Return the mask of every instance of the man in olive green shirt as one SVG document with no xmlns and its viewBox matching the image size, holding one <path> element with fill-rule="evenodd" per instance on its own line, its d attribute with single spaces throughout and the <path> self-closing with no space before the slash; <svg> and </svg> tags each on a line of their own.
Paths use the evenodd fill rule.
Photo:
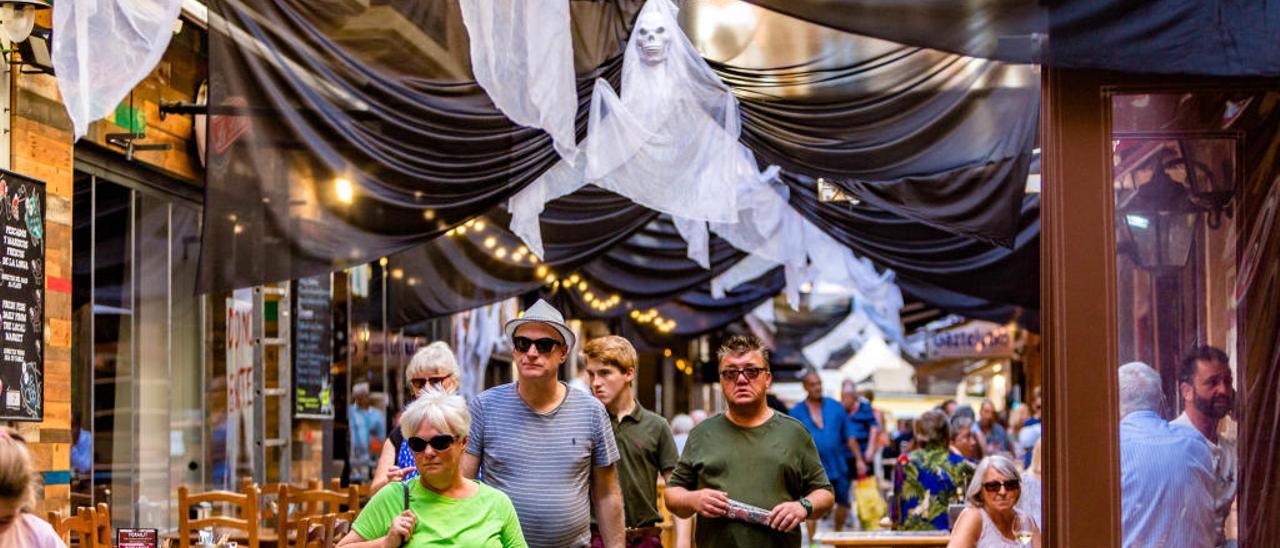
<svg viewBox="0 0 1280 548">
<path fill-rule="evenodd" d="M 668 509 L 683 519 L 697 513 L 696 544 L 699 548 L 751 546 L 756 547 L 799 547 L 802 540 L 798 525 L 806 520 L 819 518 L 834 505 L 834 493 L 820 462 L 815 444 L 805 427 L 794 418 L 774 411 L 766 405 L 766 396 L 771 380 L 764 344 L 754 336 L 734 335 L 718 351 L 722 390 L 729 405 L 727 413 L 706 419 L 692 431 L 665 492 Z M 768 510 L 767 526 L 726 518 L 730 499 Z"/>
<path fill-rule="evenodd" d="M 668 478 L 678 459 L 673 436 L 667 423 L 662 417 L 643 408 L 635 398 L 632 389 L 638 359 L 634 347 L 625 339 L 615 335 L 590 340 L 583 349 L 590 386 L 594 396 L 604 404 L 610 416 L 620 456 L 618 463 L 618 480 L 623 496 L 628 548 L 661 548 L 661 532 L 656 525 L 663 520 L 657 505 L 657 482 L 659 473 Z M 602 545 L 593 538 L 593 546 Z"/>
</svg>

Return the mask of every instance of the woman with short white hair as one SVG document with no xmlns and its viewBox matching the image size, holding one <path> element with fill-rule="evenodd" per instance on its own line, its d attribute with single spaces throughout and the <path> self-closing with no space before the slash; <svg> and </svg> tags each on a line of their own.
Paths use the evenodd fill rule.
<svg viewBox="0 0 1280 548">
<path fill-rule="evenodd" d="M 960 515 L 954 527 L 948 544 L 948 548 L 1018 548 L 1024 546 L 1040 547 L 1040 532 L 1034 522 L 1016 509 L 1021 493 L 1021 474 L 1016 464 L 1010 459 L 1001 455 L 985 457 L 978 465 L 964 497 L 968 505 Z M 1023 545 L 1019 540 L 1030 543 Z"/>
<path fill-rule="evenodd" d="M 407 441 L 413 453 L 417 479 L 391 483 L 377 492 L 352 524 L 352 530 L 338 545 L 356 548 L 394 546 L 421 546 L 436 545 L 526 547 L 514 507 L 507 496 L 494 488 L 463 477 L 460 465 L 471 423 L 471 417 L 465 401 L 461 396 L 439 389 L 428 387 L 404 410 L 400 422 L 401 430 L 412 434 Z"/>
<path fill-rule="evenodd" d="M 406 386 L 410 387 L 411 393 L 415 397 L 426 389 L 433 387 L 451 393 L 456 391 L 460 384 L 459 368 L 455 357 L 448 344 L 442 341 L 437 341 L 417 351 L 405 369 Z M 413 457 L 400 427 L 396 427 L 388 434 L 387 441 L 384 445 L 370 485 L 371 492 L 375 492 L 388 483 L 413 478 L 416 474 Z"/>
</svg>

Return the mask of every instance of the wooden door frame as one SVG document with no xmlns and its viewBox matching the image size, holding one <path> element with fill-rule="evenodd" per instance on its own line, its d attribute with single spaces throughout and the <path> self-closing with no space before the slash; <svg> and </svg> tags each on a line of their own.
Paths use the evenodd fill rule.
<svg viewBox="0 0 1280 548">
<path fill-rule="evenodd" d="M 1276 83 L 1255 79 L 1200 78 L 1142 75 L 1044 67 L 1042 71 L 1041 138 L 1042 148 L 1042 328 L 1044 355 L 1044 538 L 1045 546 L 1119 547 L 1121 542 L 1121 500 L 1119 470 L 1118 362 L 1116 266 L 1111 156 L 1111 91 L 1193 91 L 1199 89 L 1276 89 Z M 1272 519 L 1273 508 L 1247 508 L 1241 506 L 1241 523 Z M 1241 443 L 1250 443 L 1245 422 L 1241 420 Z M 1244 469 L 1240 470 L 1241 488 L 1253 479 Z M 1245 363 L 1244 368 L 1268 367 L 1266 363 Z M 1258 465 L 1276 467 L 1280 455 L 1274 455 L 1271 462 Z M 1249 376 L 1242 367 L 1238 383 Z"/>
</svg>

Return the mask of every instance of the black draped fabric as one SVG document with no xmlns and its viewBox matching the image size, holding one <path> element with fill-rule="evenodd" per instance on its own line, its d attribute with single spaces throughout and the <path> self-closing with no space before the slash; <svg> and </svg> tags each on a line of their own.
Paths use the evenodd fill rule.
<svg viewBox="0 0 1280 548">
<path fill-rule="evenodd" d="M 909 45 L 1013 62 L 1146 73 L 1228 76 L 1280 76 L 1280 48 L 1275 47 L 1276 36 L 1280 36 L 1280 9 L 1266 1 L 1120 0 L 1038 2 L 1034 0 L 984 0 L 961 2 L 924 0 L 746 0 L 754 4 L 835 29 Z"/>
<path fill-rule="evenodd" d="M 894 269 L 900 286 L 923 288 L 927 285 L 997 304 L 1011 305 L 1039 310 L 1039 194 L 1030 194 L 1024 200 L 1019 217 L 1017 234 L 1011 248 L 993 245 L 976 239 L 959 236 L 871 207 L 840 202 L 826 203 L 819 202 L 813 179 L 787 174 L 783 179 L 791 190 L 791 204 L 812 223 L 860 256 L 868 258 L 879 267 Z M 949 311 L 956 308 L 955 301 L 929 295 L 942 295 L 925 291 L 912 292 L 922 300 Z M 978 303 L 965 304 L 970 309 Z"/>
<path fill-rule="evenodd" d="M 389 288 L 389 321 L 394 328 L 484 305 L 534 291 L 546 284 L 545 275 L 563 276 L 612 249 L 654 220 L 658 214 L 621 197 L 593 186 L 587 187 L 549 203 L 541 219 L 546 255 L 545 261 L 534 262 L 531 255 L 517 252 L 523 244 L 505 228 L 510 218 L 499 208 L 472 223 L 462 225 L 466 233 L 454 233 L 389 257 L 388 269 L 393 275 Z M 545 266 L 543 277 L 538 276 L 538 266 Z M 502 258 L 496 257 L 498 249 L 503 249 Z"/>
<path fill-rule="evenodd" d="M 740 97 L 745 141 L 762 163 L 779 165 L 788 171 L 831 180 L 865 201 L 886 210 L 955 233 L 1011 247 L 1018 231 L 1018 215 L 1037 134 L 1039 106 L 1039 79 L 1033 68 L 909 47 L 881 44 L 866 48 L 862 59 L 835 68 L 820 62 L 778 69 L 749 69 L 718 64 L 713 66 Z"/>
<path fill-rule="evenodd" d="M 724 298 L 718 299 L 711 296 L 709 282 L 681 295 L 677 298 L 655 308 L 660 316 L 676 322 L 676 327 L 668 333 L 663 333 L 653 328 L 652 324 L 639 324 L 629 319 L 621 324 L 619 334 L 627 338 L 641 350 L 654 350 L 671 346 L 685 340 L 725 328 L 780 292 L 785 285 L 785 276 L 782 268 L 776 268 L 759 278 L 742 284 L 727 293 Z"/>
<path fill-rule="evenodd" d="M 208 176 L 200 289 L 206 291 L 299 277 L 376 259 L 428 241 L 460 222 L 489 211 L 558 161 L 545 132 L 515 126 L 498 112 L 470 78 L 466 38 L 455 1 L 393 2 L 361 7 L 315 9 L 308 2 L 217 0 L 210 3 L 211 109 Z M 864 59 L 849 67 L 805 66 L 762 71 L 718 67 L 743 96 L 744 141 L 764 160 L 802 173 L 828 177 L 882 208 L 951 231 L 1007 245 L 1012 241 L 1028 134 L 1034 134 L 1035 94 L 1018 68 L 941 53 L 881 44 L 873 51 L 846 55 Z M 639 2 L 572 2 L 575 61 L 580 70 L 578 132 L 584 131 L 588 87 L 597 75 L 616 81 L 620 66 L 618 51 Z"/>
<path fill-rule="evenodd" d="M 558 160 L 545 132 L 513 125 L 471 80 L 466 37 L 457 3 L 444 1 L 378 3 L 367 7 L 285 1 L 245 3 L 239 0 L 210 1 L 210 122 L 204 234 L 200 288 L 207 291 L 301 277 L 373 260 L 431 239 L 459 222 L 485 212 L 539 176 Z M 622 61 L 617 46 L 626 36 L 632 14 L 616 3 L 578 3 L 573 4 L 575 52 L 599 52 L 601 59 L 577 59 L 579 66 L 596 67 L 579 77 L 579 132 L 585 131 L 586 109 L 594 79 L 601 76 L 616 82 Z"/>
<path fill-rule="evenodd" d="M 811 22 L 847 32 L 914 46 L 928 48 L 971 56 L 1025 63 L 1035 62 L 1036 53 L 1033 33 L 1043 34 L 1047 26 L 1046 10 L 1035 0 L 987 0 L 965 1 L 901 0 L 745 0 L 753 4 Z"/>
</svg>

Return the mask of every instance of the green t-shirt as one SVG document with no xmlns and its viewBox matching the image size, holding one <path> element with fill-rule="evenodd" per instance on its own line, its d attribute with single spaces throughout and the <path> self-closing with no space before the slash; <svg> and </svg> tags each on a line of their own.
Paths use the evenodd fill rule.
<svg viewBox="0 0 1280 548">
<path fill-rule="evenodd" d="M 726 492 L 729 498 L 768 510 L 783 502 L 797 500 L 817 489 L 833 490 L 820 463 L 815 444 L 804 426 L 798 420 L 776 411 L 765 423 L 753 428 L 744 428 L 731 423 L 724 414 L 705 419 L 690 434 L 669 484 L 691 490 L 710 488 Z M 707 519 L 699 517 L 696 532 L 696 545 L 702 548 L 751 546 L 799 547 L 801 542 L 800 526 L 786 534 L 760 525 L 723 518 Z"/>
<path fill-rule="evenodd" d="M 414 548 L 437 546 L 515 547 L 526 548 L 526 544 L 513 506 L 508 497 L 496 489 L 477 482 L 478 491 L 467 499 L 455 499 L 442 496 L 431 491 L 415 479 L 410 481 L 410 507 L 417 516 L 416 526 L 407 547 Z M 403 482 L 392 482 L 380 489 L 362 510 L 352 526 L 353 530 L 366 540 L 375 540 L 386 535 L 393 519 L 403 511 Z"/>
<path fill-rule="evenodd" d="M 637 401 L 633 412 L 619 419 L 611 416 L 612 427 L 620 454 L 618 465 L 618 480 L 624 501 L 625 523 L 628 528 L 637 528 L 651 526 L 663 521 L 657 506 L 657 483 L 658 473 L 673 470 L 678 459 L 673 436 L 667 423 L 662 417 L 643 408 Z"/>
</svg>

